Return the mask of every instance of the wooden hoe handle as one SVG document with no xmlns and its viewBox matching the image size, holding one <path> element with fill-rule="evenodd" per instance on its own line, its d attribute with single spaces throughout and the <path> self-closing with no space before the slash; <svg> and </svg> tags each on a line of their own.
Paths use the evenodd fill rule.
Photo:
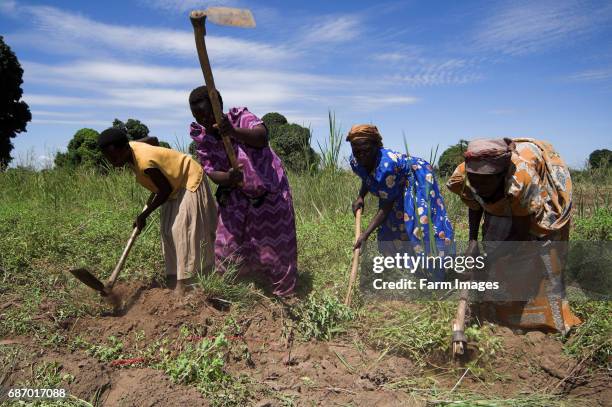
<svg viewBox="0 0 612 407">
<path fill-rule="evenodd" d="M 211 67 L 207 52 L 205 41 L 206 30 L 205 29 L 205 22 L 206 16 L 190 17 L 194 30 L 195 42 L 199 60 L 211 102 L 216 123 L 221 129 L 221 124 L 223 119 L 223 115 L 217 92 L 215 85 Z M 238 170 L 237 160 L 232 145 L 231 141 L 228 134 L 221 134 L 224 147 L 232 168 Z"/>
<path fill-rule="evenodd" d="M 352 263 L 351 272 L 349 280 L 347 292 L 345 300 L 345 305 L 350 306 L 352 295 L 352 289 L 357 276 L 358 267 L 359 261 L 360 248 L 356 248 L 358 249 L 354 249 Z M 359 208 L 356 213 L 355 234 L 355 243 L 359 237 L 361 233 L 361 222 L 362 208 Z"/>
</svg>

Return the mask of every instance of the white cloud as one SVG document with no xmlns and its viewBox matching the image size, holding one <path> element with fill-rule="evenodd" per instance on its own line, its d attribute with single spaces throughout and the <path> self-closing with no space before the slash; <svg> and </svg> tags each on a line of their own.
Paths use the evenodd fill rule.
<svg viewBox="0 0 612 407">
<path fill-rule="evenodd" d="M 353 95 L 347 97 L 347 105 L 354 109 L 362 111 L 370 111 L 395 106 L 408 105 L 417 103 L 419 99 L 415 97 L 389 94 L 374 94 L 369 96 L 363 95 Z"/>
<path fill-rule="evenodd" d="M 477 70 L 473 61 L 459 58 L 453 58 L 441 61 L 435 61 L 423 58 L 420 58 L 411 63 L 406 71 L 390 76 L 390 80 L 400 82 L 412 86 L 460 85 L 475 82 L 481 80 L 482 76 Z"/>
<path fill-rule="evenodd" d="M 81 15 L 67 12 L 54 7 L 42 6 L 25 6 L 21 15 L 34 19 L 32 27 L 28 32 L 12 33 L 11 40 L 15 43 L 25 44 L 49 52 L 66 53 L 78 55 L 90 55 L 93 49 L 98 56 L 103 53 L 129 55 L 137 54 L 150 56 L 159 55 L 170 55 L 196 59 L 196 53 L 193 32 L 185 30 L 177 30 L 136 26 L 123 26 L 101 23 Z M 216 61 L 248 61 L 252 63 L 260 63 L 271 64 L 291 59 L 295 53 L 281 46 L 223 36 L 207 35 L 206 40 L 210 58 Z"/>
<path fill-rule="evenodd" d="M 598 82 L 612 80 L 612 68 L 603 68 L 599 69 L 592 69 L 577 73 L 570 76 L 569 77 L 570 80 L 582 82 Z"/>
<path fill-rule="evenodd" d="M 531 53 L 552 47 L 557 47 L 576 40 L 584 35 L 592 32 L 602 26 L 602 22 L 610 20 L 612 8 L 609 3 L 586 2 L 577 0 L 523 1 L 507 3 L 483 22 L 479 28 L 475 39 L 477 48 L 481 50 L 493 51 L 509 55 L 521 55 Z"/>
<path fill-rule="evenodd" d="M 1 0 L 0 3 L 0 13 L 11 15 L 15 14 L 17 10 L 17 2 L 13 0 Z"/>
<path fill-rule="evenodd" d="M 78 120 L 56 119 L 42 119 L 32 118 L 32 124 L 57 125 L 74 125 L 82 127 L 83 126 L 95 126 L 108 127 L 111 123 L 101 120 L 96 120 L 88 119 Z"/>
<path fill-rule="evenodd" d="M 320 21 L 308 27 L 303 33 L 302 42 L 305 44 L 315 45 L 335 44 L 350 41 L 355 39 L 360 35 L 361 29 L 361 20 L 356 16 L 334 16 L 323 18 L 319 17 Z"/>
</svg>

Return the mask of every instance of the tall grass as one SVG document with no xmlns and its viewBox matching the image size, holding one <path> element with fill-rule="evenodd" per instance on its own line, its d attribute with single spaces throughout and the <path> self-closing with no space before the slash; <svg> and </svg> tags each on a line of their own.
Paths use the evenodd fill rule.
<svg viewBox="0 0 612 407">
<path fill-rule="evenodd" d="M 329 130 L 328 137 L 323 146 L 317 141 L 321 156 L 321 168 L 325 171 L 337 171 L 340 167 L 339 163 L 341 146 L 343 139 L 341 127 L 336 122 L 335 114 L 328 110 L 328 116 Z"/>
</svg>

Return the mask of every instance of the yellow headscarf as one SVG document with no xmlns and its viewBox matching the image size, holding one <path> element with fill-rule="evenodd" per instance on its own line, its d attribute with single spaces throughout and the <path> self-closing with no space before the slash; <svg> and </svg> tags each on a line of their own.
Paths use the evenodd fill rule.
<svg viewBox="0 0 612 407">
<path fill-rule="evenodd" d="M 346 138 L 346 141 L 353 143 L 354 141 L 365 140 L 371 141 L 375 143 L 380 147 L 383 147 L 382 141 L 382 137 L 376 126 L 367 124 L 362 124 L 358 125 L 353 125 Z"/>
</svg>

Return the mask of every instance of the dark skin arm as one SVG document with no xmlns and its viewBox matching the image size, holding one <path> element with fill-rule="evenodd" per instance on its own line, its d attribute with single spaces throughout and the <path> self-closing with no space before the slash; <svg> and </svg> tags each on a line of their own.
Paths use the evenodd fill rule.
<svg viewBox="0 0 612 407">
<path fill-rule="evenodd" d="M 216 184 L 222 186 L 237 187 L 243 179 L 243 174 L 241 170 L 241 165 L 238 170 L 231 168 L 228 172 L 220 171 L 212 171 L 207 173 L 207 176 Z"/>
<path fill-rule="evenodd" d="M 229 121 L 229 120 L 225 114 L 220 127 L 216 124 L 213 127 L 221 130 L 221 134 L 226 134 L 231 137 L 242 143 L 252 147 L 261 148 L 268 146 L 268 133 L 267 128 L 263 125 L 258 125 L 251 129 L 241 128 L 234 128 Z"/>
<path fill-rule="evenodd" d="M 481 220 L 484 212 L 481 207 L 478 211 L 470 208 L 468 213 L 469 227 L 469 242 L 467 251 L 466 255 L 477 255 L 479 251 L 478 250 L 478 237 Z"/>
<path fill-rule="evenodd" d="M 361 248 L 362 244 L 367 240 L 371 233 L 381 225 L 385 220 L 391 211 L 393 207 L 394 201 L 389 201 L 382 206 L 378 211 L 366 229 L 359 237 L 354 245 L 354 249 Z"/>
<path fill-rule="evenodd" d="M 362 182 L 358 195 L 357 199 L 353 202 L 352 207 L 353 212 L 355 216 L 358 209 L 361 208 L 363 211 L 364 205 L 364 198 L 368 191 L 365 182 Z"/>
<path fill-rule="evenodd" d="M 141 231 L 146 225 L 146 220 L 150 214 L 167 201 L 172 192 L 172 188 L 170 183 L 160 170 L 156 168 L 145 169 L 144 171 L 152 180 L 159 191 L 153 196 L 153 199 L 149 198 L 149 202 L 146 209 L 139 215 L 137 217 L 134 223 L 134 227 L 137 227 Z"/>
<path fill-rule="evenodd" d="M 159 141 L 157 137 L 148 136 L 137 140 L 135 140 L 135 141 L 149 144 L 153 146 L 159 146 Z"/>
</svg>

